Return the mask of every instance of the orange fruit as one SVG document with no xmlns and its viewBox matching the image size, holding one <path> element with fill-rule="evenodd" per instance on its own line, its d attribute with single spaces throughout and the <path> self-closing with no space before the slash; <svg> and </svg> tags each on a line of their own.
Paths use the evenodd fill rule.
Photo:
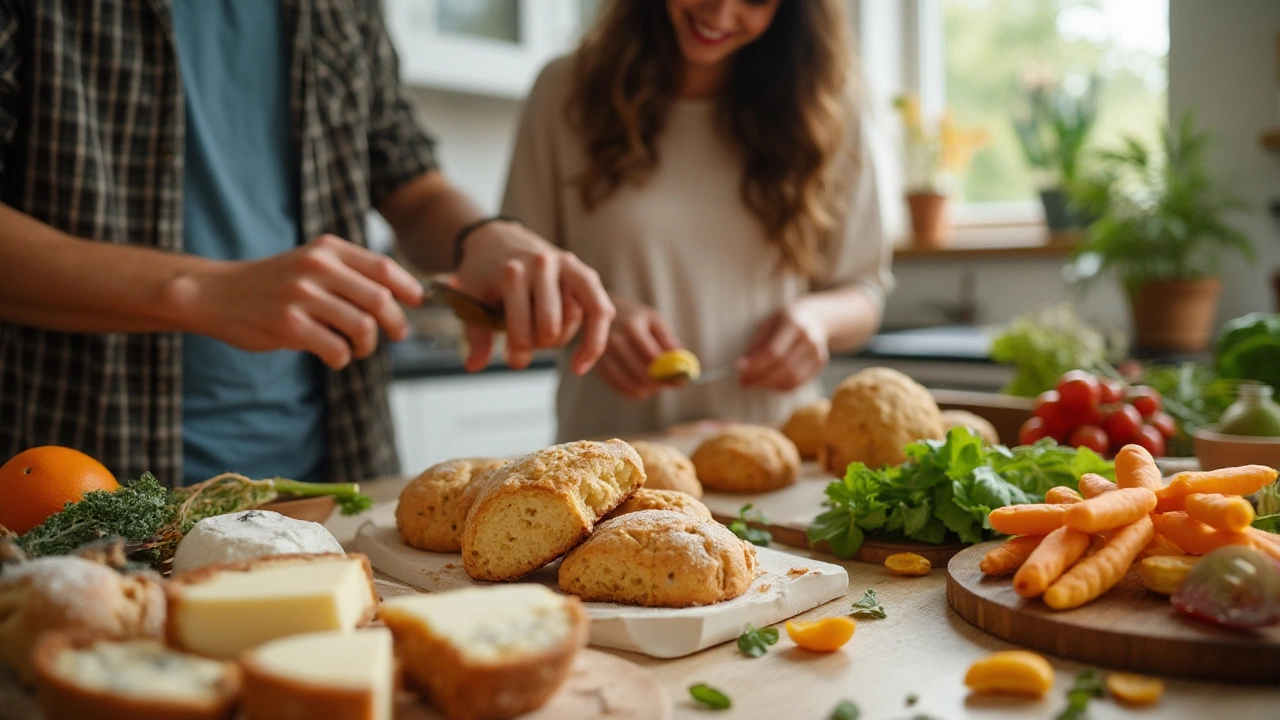
<svg viewBox="0 0 1280 720">
<path fill-rule="evenodd" d="M 815 652 L 833 652 L 847 643 L 854 635 L 856 628 L 856 621 L 848 617 L 840 616 L 826 618 L 812 622 L 788 621 L 785 626 L 788 635 L 800 648 Z"/>
<path fill-rule="evenodd" d="M 62 510 L 67 503 L 79 501 L 87 492 L 94 490 L 116 491 L 120 487 L 114 475 L 97 460 L 77 450 L 58 446 L 42 446 L 22 451 L 0 467 L 0 524 L 17 534 L 23 534 L 40 525 L 50 516 Z"/>
</svg>

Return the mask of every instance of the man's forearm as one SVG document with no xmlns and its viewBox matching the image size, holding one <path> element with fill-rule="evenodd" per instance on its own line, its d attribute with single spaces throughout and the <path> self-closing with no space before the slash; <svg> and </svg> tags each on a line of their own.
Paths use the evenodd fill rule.
<svg viewBox="0 0 1280 720">
<path fill-rule="evenodd" d="M 419 269 L 429 273 L 454 271 L 453 242 L 458 233 L 469 224 L 483 217 L 481 210 L 462 193 L 453 188 L 438 171 L 432 171 L 406 184 L 381 203 L 378 209 L 395 231 L 398 243 L 406 258 Z"/>
<path fill-rule="evenodd" d="M 16 210 L 0 204 L 0 320 L 68 332 L 162 332 L 185 330 L 171 296 L 175 281 L 198 270 L 208 260 L 146 248 L 83 240 L 69 235 Z"/>
</svg>

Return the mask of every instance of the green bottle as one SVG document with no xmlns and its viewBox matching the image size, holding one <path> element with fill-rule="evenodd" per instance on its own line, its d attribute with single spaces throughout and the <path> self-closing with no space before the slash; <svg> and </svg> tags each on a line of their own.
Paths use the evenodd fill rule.
<svg viewBox="0 0 1280 720">
<path fill-rule="evenodd" d="M 1246 382 L 1238 385 L 1237 400 L 1223 412 L 1217 431 L 1224 434 L 1265 437 L 1280 437 L 1280 405 L 1272 400 L 1273 390 L 1271 386 L 1260 383 Z"/>
</svg>

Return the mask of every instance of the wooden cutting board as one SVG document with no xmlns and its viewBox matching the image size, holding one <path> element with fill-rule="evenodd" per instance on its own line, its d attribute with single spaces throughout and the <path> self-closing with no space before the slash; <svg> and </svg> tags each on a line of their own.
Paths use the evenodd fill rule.
<svg viewBox="0 0 1280 720">
<path fill-rule="evenodd" d="M 1081 607 L 1065 611 L 1052 611 L 1038 599 L 1024 599 L 1013 592 L 1011 576 L 988 578 L 977 568 L 985 553 L 999 544 L 995 541 L 973 546 L 956 555 L 947 566 L 947 599 L 956 612 L 971 624 L 1012 643 L 1067 658 L 1139 672 L 1212 680 L 1269 684 L 1280 684 L 1280 627 L 1249 631 L 1234 631 L 1179 615 L 1165 597 L 1146 590 L 1135 570 L 1107 594 Z"/>
<path fill-rule="evenodd" d="M 762 627 L 783 621 L 848 593 L 848 575 L 844 567 L 759 547 L 757 556 L 762 573 L 742 596 L 710 606 L 684 608 L 651 608 L 592 602 L 584 603 L 590 622 L 590 644 L 662 658 L 679 657 L 738 638 L 747 622 Z M 489 584 L 471 579 L 462 568 L 461 554 L 434 553 L 411 548 L 402 542 L 394 524 L 394 503 L 376 509 L 372 520 L 359 528 L 355 547 L 367 555 L 376 570 L 406 584 L 430 592 Z M 557 562 L 530 575 L 526 581 L 543 583 L 557 590 Z"/>
</svg>

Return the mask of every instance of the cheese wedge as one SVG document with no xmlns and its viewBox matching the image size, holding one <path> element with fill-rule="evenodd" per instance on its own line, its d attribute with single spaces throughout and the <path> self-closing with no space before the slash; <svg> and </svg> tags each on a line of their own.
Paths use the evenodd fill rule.
<svg viewBox="0 0 1280 720">
<path fill-rule="evenodd" d="M 474 588 L 392 598 L 384 604 L 379 616 L 395 636 L 397 650 L 414 687 L 423 693 L 427 701 L 451 720 L 502 720 L 539 708 L 556 692 L 568 675 L 577 651 L 586 644 L 588 620 L 578 598 L 559 595 L 543 585 L 524 584 Z"/>
<path fill-rule="evenodd" d="M 331 632 L 302 634 L 272 641 L 246 653 L 243 660 L 244 674 L 243 709 L 246 720 L 279 720 L 283 718 L 323 718 L 327 720 L 393 720 L 394 662 L 392 636 L 386 628 L 371 628 L 354 632 Z"/>
<path fill-rule="evenodd" d="M 368 623 L 376 613 L 377 599 L 368 558 L 360 554 L 275 556 L 242 563 L 215 565 L 176 577 L 166 588 L 168 613 L 166 635 L 173 646 L 218 659 L 235 659 L 245 650 L 274 639 L 302 633 L 335 630 L 349 630 Z"/>
</svg>

